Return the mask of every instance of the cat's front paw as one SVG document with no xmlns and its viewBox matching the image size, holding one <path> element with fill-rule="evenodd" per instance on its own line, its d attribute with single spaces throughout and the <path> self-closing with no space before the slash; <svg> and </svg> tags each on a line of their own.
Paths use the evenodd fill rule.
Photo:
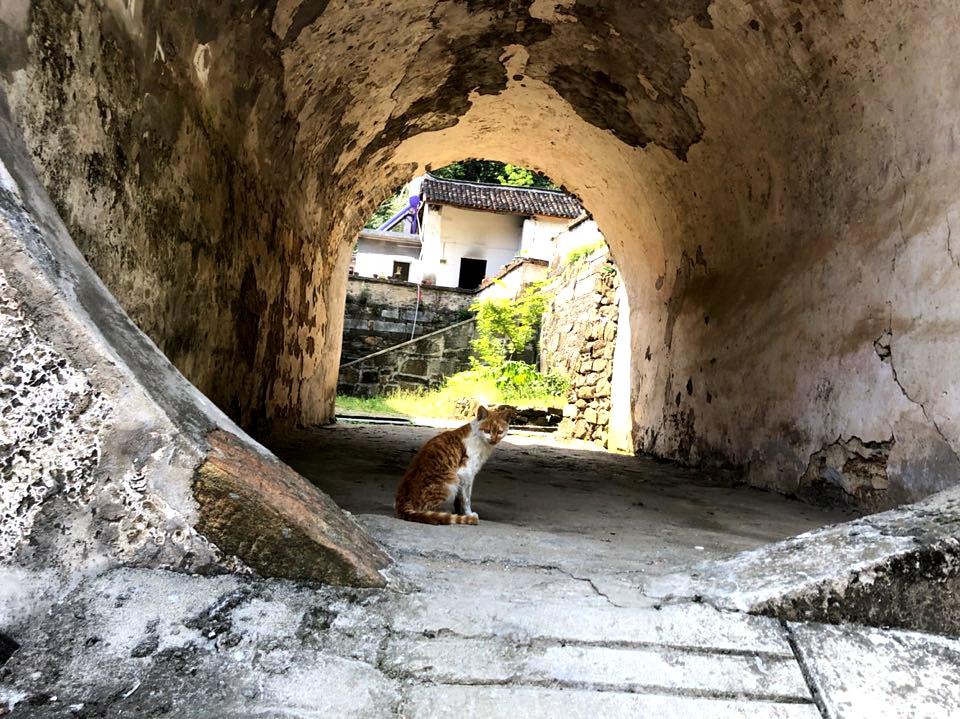
<svg viewBox="0 0 960 719">
<path fill-rule="evenodd" d="M 471 512 L 463 515 L 464 518 L 463 523 L 471 525 L 477 525 L 479 521 L 479 515 L 475 512 Z"/>
</svg>

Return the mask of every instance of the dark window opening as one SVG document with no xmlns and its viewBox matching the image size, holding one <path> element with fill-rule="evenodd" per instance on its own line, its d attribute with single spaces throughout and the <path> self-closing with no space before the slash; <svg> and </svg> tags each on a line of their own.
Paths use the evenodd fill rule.
<svg viewBox="0 0 960 719">
<path fill-rule="evenodd" d="M 409 281 L 409 275 L 411 263 L 394 261 L 393 267 L 392 280 Z"/>
<path fill-rule="evenodd" d="M 465 289 L 475 289 L 479 287 L 485 277 L 487 261 L 478 259 L 462 258 L 460 264 L 460 269 L 458 287 Z"/>
</svg>

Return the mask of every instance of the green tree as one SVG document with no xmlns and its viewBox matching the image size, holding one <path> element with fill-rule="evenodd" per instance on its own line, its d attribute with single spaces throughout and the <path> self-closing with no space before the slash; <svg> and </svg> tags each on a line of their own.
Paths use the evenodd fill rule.
<svg viewBox="0 0 960 719">
<path fill-rule="evenodd" d="M 475 302 L 470 309 L 477 313 L 477 338 L 472 343 L 474 351 L 473 362 L 491 368 L 498 368 L 524 351 L 528 344 L 535 339 L 542 316 L 550 299 L 538 282 L 529 287 L 515 299 L 492 299 Z"/>
<path fill-rule="evenodd" d="M 505 185 L 523 187 L 543 187 L 544 185 L 538 183 L 539 178 L 546 179 L 530 170 L 513 164 L 505 164 L 502 173 L 497 177 L 500 184 Z"/>
<path fill-rule="evenodd" d="M 374 229 L 380 226 L 407 204 L 408 200 L 405 190 L 403 187 L 396 191 L 393 195 L 384 200 L 373 214 L 364 227 L 370 229 Z"/>
<path fill-rule="evenodd" d="M 555 189 L 555 186 L 549 178 L 544 175 L 516 165 L 492 160 L 485 160 L 472 158 L 455 162 L 441 168 L 431 171 L 433 175 L 442 178 L 503 185 Z"/>
</svg>

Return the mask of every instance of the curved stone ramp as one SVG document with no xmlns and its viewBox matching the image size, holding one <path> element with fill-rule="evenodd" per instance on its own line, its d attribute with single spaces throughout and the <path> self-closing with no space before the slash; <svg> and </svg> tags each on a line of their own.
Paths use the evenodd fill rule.
<svg viewBox="0 0 960 719">
<path fill-rule="evenodd" d="M 645 586 L 645 594 L 668 602 L 696 597 L 717 607 L 770 615 L 789 620 L 809 620 L 833 623 L 853 622 L 876 626 L 905 628 L 960 636 L 960 490 L 946 490 L 918 503 L 806 533 L 733 556 L 728 559 L 700 564 L 685 572 L 655 578 Z"/>
<path fill-rule="evenodd" d="M 42 187 L 0 95 L 0 381 L 0 560 L 9 568 L 0 570 L 0 626 L 11 625 L 21 613 L 39 610 L 41 588 L 53 586 L 75 572 L 122 563 L 197 571 L 249 568 L 265 575 L 376 587 L 384 582 L 379 571 L 389 560 L 363 530 L 330 499 L 257 444 L 191 385 L 131 321 L 82 257 Z"/>
</svg>

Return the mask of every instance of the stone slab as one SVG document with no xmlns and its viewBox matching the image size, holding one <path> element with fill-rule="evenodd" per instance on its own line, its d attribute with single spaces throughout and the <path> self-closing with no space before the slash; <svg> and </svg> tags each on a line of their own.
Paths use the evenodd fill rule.
<svg viewBox="0 0 960 719">
<path fill-rule="evenodd" d="M 812 681 L 822 697 L 829 719 L 947 719 L 960 716 L 960 641 L 927 634 L 849 626 L 833 626 L 817 624 L 790 624 L 796 643 Z"/>
<path fill-rule="evenodd" d="M 645 582 L 645 594 L 666 599 L 701 597 L 719 607 L 776 615 L 788 620 L 809 620 L 827 623 L 846 622 L 960 634 L 960 538 L 956 537 L 960 519 L 960 490 L 952 489 L 917 503 L 854 521 L 826 527 L 716 561 L 707 562 Z"/>
<path fill-rule="evenodd" d="M 197 469 L 192 491 L 199 507 L 198 530 L 215 542 L 220 549 L 240 557 L 250 566 L 263 574 L 295 579 L 317 580 L 340 585 L 382 586 L 386 583 L 379 571 L 389 564 L 389 559 L 355 521 L 342 512 L 332 500 L 285 465 L 271 457 L 254 454 L 237 436 L 218 430 L 208 435 L 212 450 L 203 465 Z"/>
<path fill-rule="evenodd" d="M 522 645 L 507 641 L 443 636 L 432 639 L 414 638 L 391 638 L 386 647 L 384 665 L 392 674 L 450 684 L 496 684 L 509 683 L 591 689 L 601 691 L 620 690 L 638 692 L 687 691 L 702 695 L 736 697 L 745 696 L 793 701 L 813 701 L 795 658 L 766 657 L 694 652 L 664 647 L 631 648 L 545 644 Z"/>
<path fill-rule="evenodd" d="M 768 618 L 732 613 L 723 613 L 704 605 L 690 604 L 666 606 L 661 609 L 629 609 L 610 606 L 588 606 L 543 598 L 539 601 L 526 603 L 491 600 L 465 602 L 462 597 L 413 595 L 398 597 L 390 620 L 393 630 L 412 633 L 449 632 L 465 637 L 508 636 L 521 640 L 546 639 L 592 643 L 654 644 L 680 647 L 761 653 L 789 657 L 792 653 L 778 622 Z"/>
<path fill-rule="evenodd" d="M 803 704 L 707 699 L 698 697 L 513 687 L 469 686 L 417 686 L 408 691 L 401 713 L 410 719 L 446 718 L 453 713 L 458 717 L 482 719 L 511 716 L 532 719 L 606 719 L 655 717 L 659 719 L 690 719 L 697 716 L 706 719 L 820 719 L 815 705 Z"/>
</svg>

